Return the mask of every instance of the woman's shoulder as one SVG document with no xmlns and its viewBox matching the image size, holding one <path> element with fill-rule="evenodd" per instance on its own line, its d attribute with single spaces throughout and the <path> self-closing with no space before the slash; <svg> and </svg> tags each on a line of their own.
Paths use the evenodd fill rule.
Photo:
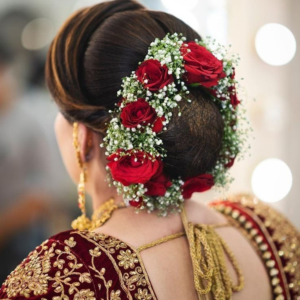
<svg viewBox="0 0 300 300">
<path fill-rule="evenodd" d="M 69 230 L 55 235 L 51 237 L 33 250 L 7 278 L 0 290 L 0 299 L 62 299 L 68 299 L 74 297 L 74 299 L 87 299 L 91 300 L 103 298 L 112 299 L 126 299 L 131 292 L 128 285 L 134 286 L 135 281 L 130 280 L 129 269 L 139 277 L 146 289 L 146 282 L 142 275 L 142 269 L 135 253 L 128 245 L 118 239 L 104 234 L 87 231 Z"/>
<path fill-rule="evenodd" d="M 188 221 L 193 223 L 194 224 L 215 224 L 222 223 L 226 222 L 226 218 L 221 214 L 215 210 L 213 209 L 208 205 L 191 199 L 191 200 L 185 202 L 185 209 L 188 217 Z"/>
<path fill-rule="evenodd" d="M 300 260 L 300 236 L 299 232 L 288 219 L 269 205 L 262 202 L 254 196 L 250 194 L 238 194 L 227 198 L 226 200 L 218 200 L 210 202 L 209 206 L 214 209 L 225 217 L 229 223 L 239 230 L 250 242 L 264 263 L 265 267 L 268 272 L 271 284 L 272 282 L 274 299 L 296 299 L 300 294 L 299 284 L 300 276 L 300 270 L 298 267 Z"/>
<path fill-rule="evenodd" d="M 26 298 L 43 299 L 53 298 L 62 299 L 67 299 L 66 295 L 79 293 L 83 294 L 83 290 L 92 297 L 94 294 L 91 276 L 87 266 L 83 262 L 83 257 L 79 256 L 76 247 L 79 243 L 84 243 L 83 239 L 77 239 L 75 231 L 68 230 L 50 237 L 28 254 L 28 256 L 10 273 L 0 289 L 0 299 Z"/>
</svg>

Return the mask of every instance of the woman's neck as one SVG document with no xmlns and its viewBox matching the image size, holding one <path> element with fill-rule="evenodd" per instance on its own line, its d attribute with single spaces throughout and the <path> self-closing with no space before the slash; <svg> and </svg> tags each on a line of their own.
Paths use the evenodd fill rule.
<svg viewBox="0 0 300 300">
<path fill-rule="evenodd" d="M 107 201 L 110 199 L 114 199 L 116 205 L 123 203 L 123 199 L 122 195 L 118 195 L 115 190 L 107 190 L 106 192 L 96 193 L 91 194 L 92 200 L 93 209 L 94 211 L 96 210 Z"/>
</svg>

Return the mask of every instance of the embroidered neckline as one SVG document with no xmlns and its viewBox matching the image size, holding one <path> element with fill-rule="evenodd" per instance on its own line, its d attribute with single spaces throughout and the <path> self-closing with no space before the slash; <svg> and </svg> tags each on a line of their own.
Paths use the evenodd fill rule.
<svg viewBox="0 0 300 300">
<path fill-rule="evenodd" d="M 114 236 L 103 233 L 92 231 L 85 230 L 83 231 L 76 230 L 72 230 L 71 229 L 70 234 L 77 234 L 84 238 L 89 239 L 87 240 L 91 241 L 90 239 L 96 236 L 100 239 L 111 239 L 122 244 L 130 249 L 135 255 L 137 259 L 137 263 L 136 261 L 135 264 L 139 263 L 146 280 L 147 286 L 153 298 L 148 297 L 151 295 L 147 295 L 146 290 L 147 289 L 137 289 L 137 293 L 135 295 L 136 299 L 142 299 L 157 300 L 157 297 L 149 277 L 148 273 L 146 269 L 142 258 L 139 251 L 137 250 L 138 248 Z M 102 246 L 98 243 L 99 246 L 106 254 L 111 260 L 116 260 L 113 258 L 111 259 L 111 255 L 104 246 Z M 117 269 L 118 268 L 115 263 L 114 266 L 117 273 L 119 273 Z M 126 263 L 124 263 L 124 269 L 129 269 L 128 267 L 126 268 Z M 123 255 L 125 256 L 130 253 L 124 253 Z M 144 298 L 139 298 L 139 296 L 141 296 Z M 128 281 L 130 281 L 130 278 L 128 278 Z M 94 242 L 98 242 L 100 241 L 96 241 Z M 124 274 L 123 277 L 125 277 Z"/>
<path fill-rule="evenodd" d="M 99 232 L 91 231 L 67 230 L 51 237 L 39 246 L 33 251 L 23 261 L 8 277 L 3 286 L 4 298 L 8 298 L 20 296 L 31 297 L 35 295 L 42 296 L 41 300 L 45 300 L 44 295 L 48 298 L 48 292 L 54 295 L 53 299 L 60 299 L 67 300 L 72 295 L 76 298 L 84 297 L 88 300 L 95 300 L 99 292 L 104 290 L 108 299 L 115 300 L 120 300 L 125 294 L 128 299 L 135 299 L 158 300 L 140 253 L 144 246 L 136 247 L 114 236 Z M 107 257 L 111 263 L 115 273 L 106 272 L 106 267 L 102 266 L 101 259 L 99 260 L 100 255 Z M 85 239 L 88 243 L 82 249 L 89 254 L 86 258 L 79 256 L 77 250 L 78 244 L 84 242 Z M 184 235 L 181 233 L 168 236 L 156 240 L 154 244 L 158 244 L 170 240 L 170 236 L 174 238 Z M 119 279 L 119 286 L 112 290 L 112 283 L 116 275 Z M 146 248 L 154 242 L 146 244 Z"/>
<path fill-rule="evenodd" d="M 141 246 L 136 247 L 126 242 L 121 239 L 111 235 L 99 232 L 91 231 L 77 231 L 77 230 L 74 232 L 78 232 L 81 236 L 81 233 L 86 233 L 91 234 L 95 236 L 101 237 L 105 237 L 105 239 L 110 238 L 125 244 L 135 253 L 139 263 L 140 264 L 146 279 L 147 283 L 147 285 L 153 297 L 153 300 L 157 300 L 157 296 L 156 295 L 149 276 L 144 264 L 143 260 L 140 254 L 141 251 L 148 248 L 170 240 L 175 238 L 180 237 L 187 234 L 183 232 L 162 237 L 162 238 L 157 239 L 154 241 Z M 212 230 L 219 227 L 230 226 L 230 225 L 227 221 L 226 223 L 214 224 L 200 224 L 188 223 L 190 224 L 197 227 L 198 226 L 203 226 L 206 228 L 211 228 Z M 241 285 L 236 291 L 238 291 L 242 289 L 243 284 L 243 280 L 242 278 Z M 230 256 L 233 256 L 232 252 Z"/>
<path fill-rule="evenodd" d="M 230 197 L 224 201 L 215 201 L 210 203 L 211 207 L 225 215 L 232 225 L 239 229 L 251 243 L 263 262 L 269 275 L 270 283 L 272 288 L 274 299 L 281 300 L 285 299 L 289 300 L 300 295 L 300 290 L 297 285 L 300 278 L 300 273 L 296 268 L 297 261 L 300 257 L 299 244 L 299 233 L 293 225 L 283 216 L 278 212 L 251 195 L 245 194 L 241 194 Z"/>
</svg>

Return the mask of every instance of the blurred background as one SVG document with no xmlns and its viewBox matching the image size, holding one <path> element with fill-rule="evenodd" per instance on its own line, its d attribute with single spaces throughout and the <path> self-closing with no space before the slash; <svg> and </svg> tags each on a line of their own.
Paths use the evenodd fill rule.
<svg viewBox="0 0 300 300">
<path fill-rule="evenodd" d="M 76 187 L 68 177 L 62 163 L 54 136 L 53 125 L 57 110 L 45 86 L 44 79 L 44 66 L 47 50 L 52 39 L 66 18 L 77 9 L 101 2 L 85 0 L 54 0 L 50 1 L 26 0 L 0 0 L 0 282 L 3 282 L 6 277 L 32 249 L 51 235 L 61 231 L 70 229 L 71 220 L 79 215 Z M 300 54 L 297 46 L 300 42 L 300 1 L 296 0 L 183 0 L 139 0 L 149 8 L 165 11 L 175 15 L 190 25 L 203 37 L 210 35 L 222 44 L 232 45 L 231 51 L 240 55 L 241 61 L 237 71 L 237 78 L 245 89 L 242 94 L 254 132 L 249 140 L 251 148 L 244 160 L 236 163 L 232 169 L 232 174 L 235 179 L 229 190 L 218 193 L 214 191 L 194 195 L 198 201 L 206 201 L 232 193 L 243 192 L 251 192 L 283 213 L 300 229 L 299 179 L 300 175 L 299 153 L 300 139 Z"/>
</svg>

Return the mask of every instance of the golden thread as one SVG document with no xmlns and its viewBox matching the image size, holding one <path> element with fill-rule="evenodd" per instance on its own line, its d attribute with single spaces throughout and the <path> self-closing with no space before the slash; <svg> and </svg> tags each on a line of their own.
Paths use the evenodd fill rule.
<svg viewBox="0 0 300 300">
<path fill-rule="evenodd" d="M 233 253 L 223 239 L 215 232 L 214 227 L 220 227 L 215 225 L 195 225 L 189 222 L 188 222 L 184 206 L 181 215 L 184 226 L 187 236 L 190 248 L 190 254 L 192 261 L 194 273 L 194 283 L 199 299 L 206 298 L 210 292 L 215 300 L 228 300 L 232 298 L 232 293 L 242 290 L 244 286 L 244 277 L 236 259 Z M 225 254 L 227 255 L 238 277 L 238 284 L 234 285 L 230 277 L 226 267 Z"/>
<path fill-rule="evenodd" d="M 159 239 L 154 241 L 138 247 L 137 249 L 136 247 L 136 252 L 140 252 L 144 250 L 160 244 L 174 239 L 185 235 L 184 231 L 179 233 L 174 234 L 164 237 L 163 237 Z"/>
<path fill-rule="evenodd" d="M 241 270 L 235 258 L 233 253 L 222 238 L 215 232 L 214 227 L 220 227 L 228 224 L 214 225 L 195 225 L 188 222 L 184 205 L 181 214 L 190 249 L 190 254 L 192 261 L 194 273 L 194 282 L 196 290 L 200 299 L 207 296 L 211 292 L 215 300 L 228 300 L 232 298 L 232 293 L 242 290 L 244 286 L 244 278 Z M 78 192 L 79 196 L 78 200 L 82 215 L 72 222 L 72 228 L 82 230 L 92 230 L 104 224 L 111 216 L 112 212 L 121 207 L 115 204 L 114 199 L 109 199 L 94 212 L 91 222 L 86 216 L 85 203 L 85 190 L 86 174 L 84 165 L 81 160 L 80 151 L 80 146 L 78 140 L 78 122 L 73 123 L 73 145 L 75 149 L 78 163 L 82 170 L 80 177 L 78 188 Z M 138 253 L 146 249 L 184 235 L 186 234 L 183 232 L 167 236 L 137 248 Z M 225 255 L 226 253 L 238 277 L 238 284 L 234 285 L 226 268 Z"/>
<path fill-rule="evenodd" d="M 73 146 L 76 152 L 76 156 L 78 165 L 80 168 L 83 168 L 83 164 L 81 160 L 80 145 L 78 139 L 78 122 L 74 122 L 73 125 Z"/>
<path fill-rule="evenodd" d="M 75 149 L 76 153 L 77 162 L 81 170 L 78 186 L 78 205 L 82 213 L 82 215 L 80 216 L 71 223 L 71 227 L 74 229 L 83 230 L 87 230 L 92 227 L 91 221 L 86 215 L 86 209 L 85 184 L 86 180 L 87 182 L 87 177 L 86 168 L 83 163 L 81 159 L 80 146 L 78 139 L 78 122 L 74 122 L 73 125 L 73 145 Z"/>
<path fill-rule="evenodd" d="M 114 210 L 121 208 L 126 207 L 125 203 L 116 204 L 113 198 L 109 199 L 96 210 L 94 212 L 91 221 L 86 215 L 86 210 L 85 183 L 87 180 L 87 175 L 86 168 L 84 164 L 81 159 L 80 146 L 78 139 L 78 122 L 73 122 L 73 145 L 75 149 L 76 153 L 76 157 L 78 165 L 81 169 L 80 177 L 78 187 L 78 205 L 83 215 L 80 216 L 71 223 L 71 227 L 74 229 L 83 230 L 92 230 L 101 226 L 110 218 Z M 87 148 L 92 147 L 92 136 L 90 136 L 88 140 Z"/>
<path fill-rule="evenodd" d="M 125 208 L 126 206 L 124 202 L 122 202 L 119 204 L 115 204 L 115 200 L 112 198 L 108 200 L 103 204 L 101 205 L 94 211 L 91 221 L 92 225 L 89 229 L 91 231 L 103 225 L 111 216 L 114 210 L 121 208 Z"/>
</svg>

